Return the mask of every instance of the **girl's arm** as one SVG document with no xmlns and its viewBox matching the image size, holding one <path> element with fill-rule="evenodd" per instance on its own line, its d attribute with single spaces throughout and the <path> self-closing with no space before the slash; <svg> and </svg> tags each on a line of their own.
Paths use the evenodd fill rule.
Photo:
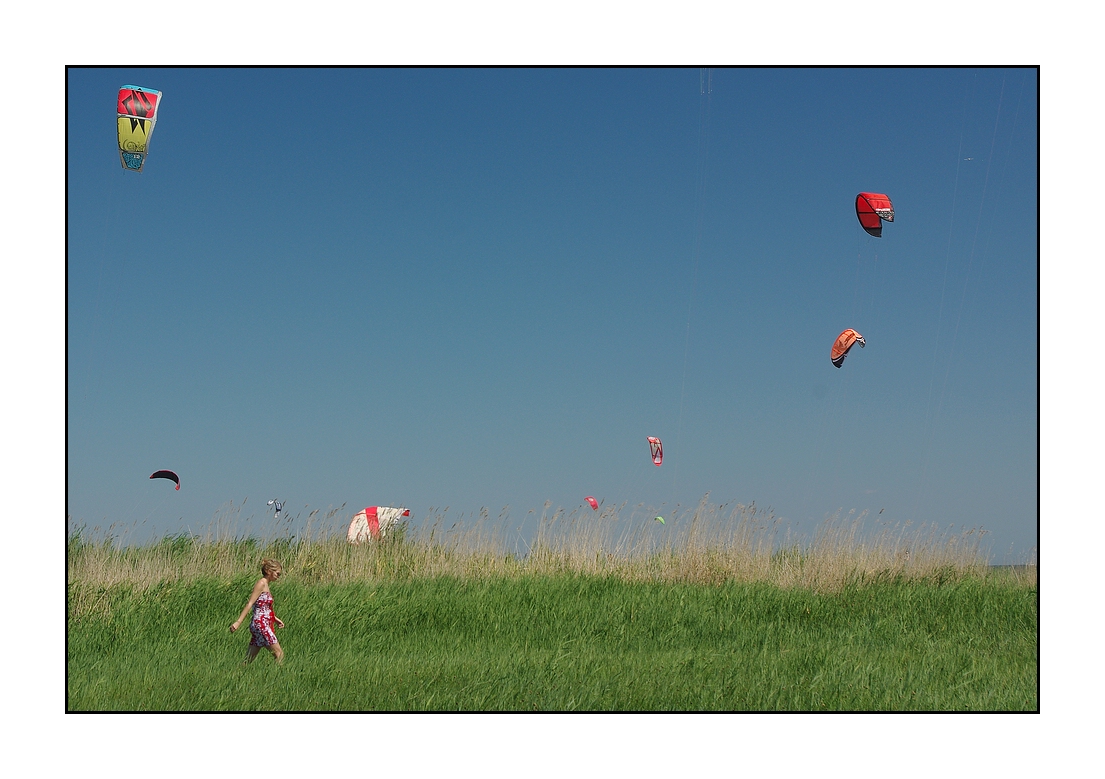
<svg viewBox="0 0 1105 779">
<path fill-rule="evenodd" d="M 236 631 L 252 607 L 262 591 L 263 585 L 262 580 L 258 580 L 245 607 L 242 611 L 239 617 L 230 627 L 231 632 Z"/>
</svg>

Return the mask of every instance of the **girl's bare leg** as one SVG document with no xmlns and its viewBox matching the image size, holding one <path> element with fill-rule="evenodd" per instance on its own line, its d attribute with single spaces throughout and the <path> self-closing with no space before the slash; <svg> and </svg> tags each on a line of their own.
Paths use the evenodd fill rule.
<svg viewBox="0 0 1105 779">
<path fill-rule="evenodd" d="M 278 664 L 282 664 L 284 656 L 284 653 L 279 643 L 275 643 L 269 647 L 273 654 L 275 659 Z"/>
<path fill-rule="evenodd" d="M 243 665 L 251 663 L 255 658 L 258 653 L 260 648 L 252 644 L 247 647 L 247 654 L 245 660 L 243 661 Z"/>
</svg>

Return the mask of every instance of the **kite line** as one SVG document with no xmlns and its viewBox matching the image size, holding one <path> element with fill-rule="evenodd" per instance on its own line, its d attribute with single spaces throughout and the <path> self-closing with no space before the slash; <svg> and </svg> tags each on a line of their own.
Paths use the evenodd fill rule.
<svg viewBox="0 0 1105 779">
<path fill-rule="evenodd" d="M 697 285 L 697 279 L 704 219 L 710 112 L 712 96 L 712 68 L 700 68 L 699 130 L 698 143 L 698 161 L 696 175 L 695 235 L 693 253 L 693 266 L 692 283 L 685 332 L 685 343 L 681 381 L 679 411 L 676 440 L 676 452 L 680 451 L 685 395 L 685 383 L 688 361 L 691 321 Z M 672 493 L 677 489 L 679 458 L 677 457 L 673 466 Z"/>
<path fill-rule="evenodd" d="M 919 511 L 921 497 L 926 491 L 934 430 L 941 412 L 952 364 L 972 269 L 985 202 L 1003 101 L 1006 81 L 1003 77 L 996 113 L 991 143 L 975 227 L 951 344 L 948 350 L 946 369 L 936 407 L 926 421 L 924 456 L 919 492 L 915 504 Z M 946 287 L 954 220 L 955 193 L 953 193 L 953 213 L 949 228 L 948 246 L 937 327 L 937 344 L 934 354 L 929 393 L 926 409 L 932 405 L 932 390 L 936 373 L 936 360 L 939 349 L 939 333 Z M 958 187 L 959 171 L 962 160 L 962 130 L 957 162 L 956 187 Z M 964 124 L 966 120 L 966 103 L 965 99 Z M 988 252 L 989 236 L 985 247 Z M 1020 98 L 1017 111 L 1019 117 Z M 1005 168 L 1003 164 L 1002 181 Z"/>
</svg>

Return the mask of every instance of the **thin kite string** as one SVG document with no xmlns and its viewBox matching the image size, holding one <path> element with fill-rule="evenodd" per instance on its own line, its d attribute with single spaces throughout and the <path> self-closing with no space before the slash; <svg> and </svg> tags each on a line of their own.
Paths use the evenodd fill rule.
<svg viewBox="0 0 1105 779">
<path fill-rule="evenodd" d="M 848 327 L 855 327 L 857 308 L 858 304 L 860 280 L 860 274 L 862 262 L 862 250 L 857 251 L 857 260 L 854 284 L 853 304 Z"/>
<path fill-rule="evenodd" d="M 815 439 L 816 447 L 805 493 L 805 506 L 807 510 L 813 508 L 815 483 L 819 474 L 827 475 L 831 472 L 827 498 L 835 503 L 840 498 L 845 473 L 851 473 L 850 469 L 846 470 L 847 460 L 842 454 L 842 440 L 845 431 L 851 425 L 858 411 L 850 406 L 852 371 L 842 371 L 834 376 L 832 388 L 828 395 Z M 809 516 L 815 524 L 822 520 L 814 516 Z M 829 465 L 824 464 L 827 456 L 833 460 Z M 829 445 L 830 438 L 841 443 Z M 843 506 L 837 505 L 836 510 L 842 510 Z"/>
<path fill-rule="evenodd" d="M 84 401 L 87 405 L 91 396 L 90 418 L 94 418 L 100 392 L 102 373 L 95 358 L 98 343 L 103 304 L 102 299 L 103 281 L 107 246 L 111 227 L 118 224 L 118 217 L 120 206 L 119 188 L 117 184 L 108 191 L 113 204 L 105 213 L 105 219 L 94 314 L 88 353 L 88 376 L 85 383 Z M 114 309 L 115 296 L 111 296 L 111 303 L 107 307 L 110 311 Z"/>
<path fill-rule="evenodd" d="M 831 448 L 833 457 L 830 467 L 825 465 L 825 458 L 829 456 L 827 442 L 830 435 L 838 441 L 850 422 L 847 402 L 849 395 L 851 372 L 842 375 L 837 373 L 833 380 L 832 389 L 827 396 L 826 410 L 822 411 L 817 434 L 813 439 L 816 443 L 805 494 L 804 504 L 808 509 L 813 505 L 815 483 L 819 474 L 827 474 L 832 468 L 832 477 L 830 482 L 831 498 L 836 500 L 841 482 L 840 474 L 843 460 L 840 443 Z M 872 241 L 871 237 L 865 233 L 863 237 L 857 239 L 856 247 L 857 261 L 851 317 L 846 326 L 854 327 L 857 310 L 860 273 L 864 246 Z M 816 522 L 816 517 L 810 517 Z"/>
<path fill-rule="evenodd" d="M 1001 176 L 998 182 L 995 200 L 1000 200 L 1011 154 L 1011 147 L 1018 123 L 1020 109 L 1022 102 L 1024 85 L 1027 75 L 1022 77 L 1014 119 L 1006 146 L 1006 151 L 1003 161 Z M 976 278 L 981 278 L 988 256 L 989 248 L 993 232 L 994 220 L 991 220 L 988 229 L 986 241 L 980 260 L 980 266 Z M 971 307 L 973 307 L 978 294 L 979 287 L 977 283 L 971 297 Z"/>
<path fill-rule="evenodd" d="M 924 495 L 927 488 L 928 468 L 930 460 L 935 427 L 942 411 L 942 406 L 951 369 L 969 283 L 986 196 L 996 137 L 1004 95 L 1005 79 L 1003 78 L 995 120 L 990 152 L 987 161 L 987 167 L 978 212 L 976 216 L 976 228 L 973 237 L 952 339 L 947 355 L 945 375 L 942 382 L 937 404 L 927 424 L 925 453 L 918 497 L 918 509 L 920 498 Z M 930 380 L 930 395 L 929 402 L 931 405 L 931 382 L 934 376 Z M 949 256 L 951 238 L 949 230 Z M 957 180 L 959 166 L 961 159 L 957 164 Z M 936 356 L 934 353 L 934 374 Z M 942 292 L 941 313 L 943 300 Z"/>
<path fill-rule="evenodd" d="M 700 96 L 705 94 L 705 101 L 700 97 L 699 154 L 696 187 L 696 215 L 695 238 L 693 253 L 694 265 L 691 290 L 685 332 L 685 343 L 680 394 L 680 399 L 675 450 L 678 454 L 673 467 L 673 494 L 678 486 L 678 471 L 685 396 L 685 382 L 688 362 L 691 321 L 697 286 L 697 279 L 704 219 L 710 112 L 712 96 L 712 69 L 703 69 L 700 73 Z"/>
<path fill-rule="evenodd" d="M 937 369 L 942 321 L 955 220 L 959 178 L 962 160 L 963 141 L 968 114 L 970 85 L 964 91 L 963 116 L 961 122 L 961 130 L 957 154 L 957 160 L 950 216 L 945 262 L 936 327 L 932 363 L 930 371 L 930 380 L 925 407 L 925 430 L 924 455 L 918 491 L 913 502 L 914 512 L 918 510 L 927 479 L 927 470 L 931 448 L 933 418 L 931 410 L 933 390 Z"/>
<path fill-rule="evenodd" d="M 936 370 L 936 365 L 939 353 L 939 343 L 943 310 L 947 283 L 948 272 L 950 265 L 950 257 L 955 218 L 958 189 L 958 182 L 962 159 L 963 140 L 967 116 L 969 88 L 965 90 L 963 119 L 961 123 L 961 133 L 957 155 L 956 171 L 951 208 L 945 263 L 937 321 L 937 325 L 929 387 L 926 403 L 926 415 L 931 407 L 931 402 Z M 927 419 L 926 423 L 932 420 Z"/>
<path fill-rule="evenodd" d="M 962 317 L 970 275 L 973 264 L 986 196 L 994 148 L 996 143 L 996 135 L 1004 93 L 1005 79 L 1003 79 L 991 146 L 987 162 L 987 167 L 979 209 L 976 219 L 976 229 L 972 240 L 972 244 L 955 326 L 940 396 L 933 422 L 939 418 L 947 382 L 950 372 L 960 324 Z"/>
</svg>

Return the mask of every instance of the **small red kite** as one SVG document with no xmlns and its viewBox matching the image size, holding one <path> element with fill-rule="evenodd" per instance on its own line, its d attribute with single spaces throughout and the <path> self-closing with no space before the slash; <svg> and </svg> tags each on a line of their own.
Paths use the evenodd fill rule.
<svg viewBox="0 0 1105 779">
<path fill-rule="evenodd" d="M 852 347 L 858 342 L 861 348 L 865 348 L 865 338 L 853 329 L 845 329 L 838 337 L 833 345 L 831 352 L 831 361 L 835 367 L 840 368 L 845 358 Z"/>
</svg>

